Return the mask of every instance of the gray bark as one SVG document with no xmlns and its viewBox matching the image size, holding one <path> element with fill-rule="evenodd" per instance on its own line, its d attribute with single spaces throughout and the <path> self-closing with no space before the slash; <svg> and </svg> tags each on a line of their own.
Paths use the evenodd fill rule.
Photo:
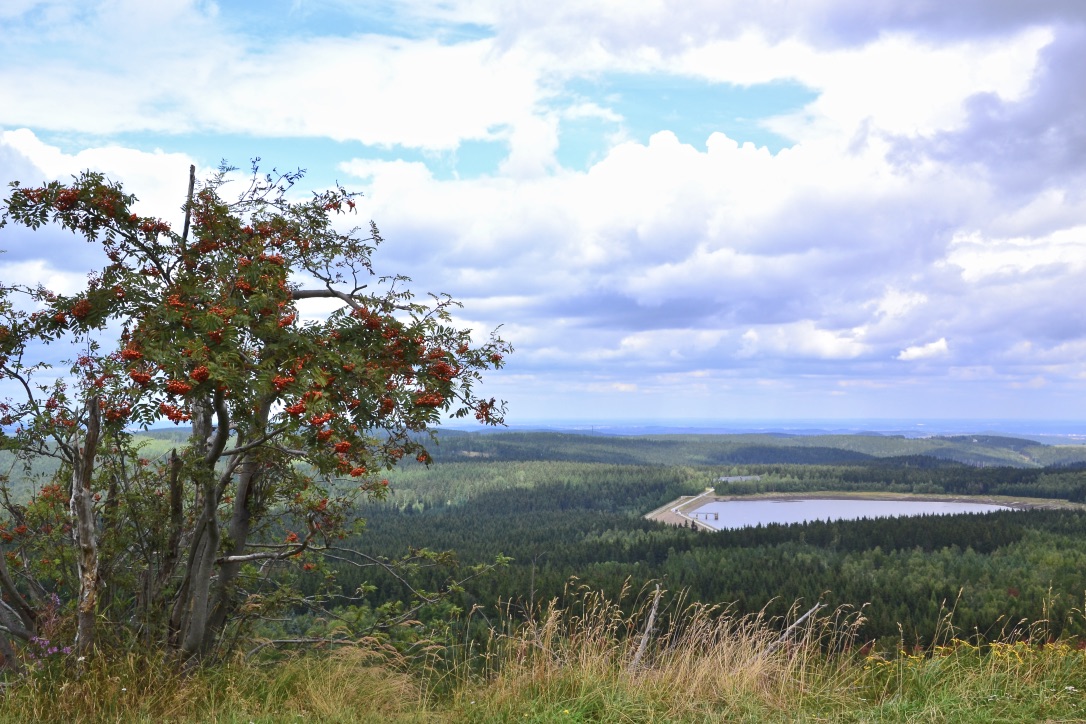
<svg viewBox="0 0 1086 724">
<path fill-rule="evenodd" d="M 169 468 L 170 500 L 170 530 L 166 550 L 158 577 L 157 590 L 161 590 L 172 574 L 180 553 L 180 545 L 183 527 L 183 505 L 184 485 L 181 479 L 181 470 L 182 462 L 175 449 L 171 450 Z"/>
<path fill-rule="evenodd" d="M 240 556 L 246 549 L 252 518 L 252 504 L 258 475 L 256 463 L 249 461 L 242 465 L 239 477 L 231 520 L 227 533 L 230 544 L 226 556 Z M 214 644 L 214 639 L 225 625 L 233 605 L 233 596 L 235 584 L 243 563 L 239 561 L 228 561 L 221 563 L 215 593 L 214 605 L 209 614 L 208 627 L 203 649 L 208 650 Z"/>
<path fill-rule="evenodd" d="M 99 398 L 91 397 L 87 402 L 87 429 L 83 447 L 76 449 L 74 457 L 72 494 L 70 504 L 70 511 L 73 522 L 72 529 L 76 544 L 80 589 L 77 611 L 76 652 L 83 655 L 91 651 L 95 642 L 95 624 L 98 596 L 98 555 L 93 494 L 91 487 L 100 428 Z"/>
<path fill-rule="evenodd" d="M 201 527 L 203 532 L 194 542 L 185 588 L 181 599 L 180 650 L 184 659 L 188 660 L 198 655 L 204 648 L 208 622 L 210 587 L 221 536 L 216 518 L 214 490 L 205 490 Z"/>
<path fill-rule="evenodd" d="M 253 516 L 253 506 L 256 501 L 260 475 L 259 466 L 247 453 L 243 453 L 234 460 L 240 460 L 232 514 L 227 534 L 230 546 L 225 557 L 241 556 L 247 547 Z M 208 651 L 225 625 L 233 608 L 233 596 L 236 581 L 243 565 L 241 561 L 219 560 L 220 567 L 213 608 L 210 613 L 204 648 Z M 258 430 L 266 429 L 270 408 L 266 402 L 260 409 L 257 416 Z"/>
<path fill-rule="evenodd" d="M 171 634 L 185 661 L 193 660 L 208 650 L 217 633 L 215 622 L 218 607 L 212 603 L 212 584 L 215 579 L 222 536 L 217 517 L 217 508 L 227 486 L 233 478 L 240 460 L 235 458 L 216 479 L 216 468 L 229 436 L 230 421 L 227 407 L 219 392 L 209 404 L 195 405 L 193 411 L 193 427 L 192 446 L 195 452 L 203 457 L 203 467 L 198 487 L 198 503 L 201 511 L 190 547 L 190 554 L 171 620 Z M 243 538 L 248 534 L 247 525 L 242 532 Z M 234 501 L 243 496 L 240 490 Z M 216 426 L 212 425 L 213 414 Z"/>
</svg>

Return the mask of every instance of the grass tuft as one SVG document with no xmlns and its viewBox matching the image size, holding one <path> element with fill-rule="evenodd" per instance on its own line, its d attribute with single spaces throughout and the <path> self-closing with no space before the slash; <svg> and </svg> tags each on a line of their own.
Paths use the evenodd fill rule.
<svg viewBox="0 0 1086 724">
<path fill-rule="evenodd" d="M 655 628 L 647 630 L 652 598 L 644 595 L 632 614 L 624 614 L 620 601 L 609 601 L 597 592 L 582 589 L 566 593 L 572 605 L 558 607 L 553 601 L 537 619 L 508 633 L 496 633 L 483 657 L 489 668 L 475 683 L 464 682 L 455 699 L 459 714 L 469 721 L 573 720 L 588 721 L 734 721 L 802 707 L 830 707 L 839 698 L 837 687 L 862 618 L 859 613 L 840 610 L 807 618 L 798 626 L 786 630 L 785 621 L 767 619 L 763 614 L 739 616 L 718 607 L 699 604 L 684 605 L 681 597 L 659 611 Z M 786 619 L 797 621 L 801 612 L 795 607 Z M 643 641 L 647 643 L 643 657 L 633 666 Z"/>
</svg>

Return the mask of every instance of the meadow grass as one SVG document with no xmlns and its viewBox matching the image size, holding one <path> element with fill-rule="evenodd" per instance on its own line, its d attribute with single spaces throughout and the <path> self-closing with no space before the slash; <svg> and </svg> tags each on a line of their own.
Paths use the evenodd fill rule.
<svg viewBox="0 0 1086 724">
<path fill-rule="evenodd" d="M 8 682 L 0 699 L 0 722 L 416 722 L 440 720 L 429 712 L 419 680 L 366 649 L 344 648 L 334 652 L 286 657 L 268 666 L 239 661 L 182 673 L 164 658 L 132 655 L 124 657 L 96 657 L 92 663 L 55 662 Z"/>
<path fill-rule="evenodd" d="M 643 659 L 633 665 L 645 636 L 649 605 L 647 596 L 631 615 L 624 615 L 619 605 L 589 590 L 566 597 L 573 605 L 544 607 L 529 623 L 494 635 L 486 649 L 473 655 L 486 663 L 484 669 L 456 683 L 447 708 L 457 720 L 479 722 L 763 722 L 784 721 L 885 722 L 965 722 L 1086 721 L 1086 653 L 1075 642 L 1049 642 L 1044 624 L 1012 627 L 999 641 L 981 644 L 956 637 L 950 611 L 935 634 L 941 644 L 924 651 L 875 652 L 857 638 L 863 612 L 825 609 L 793 626 L 801 610 L 797 606 L 785 620 L 771 620 L 762 615 L 738 616 L 720 608 L 698 604 L 683 606 L 681 596 L 661 613 Z"/>
<path fill-rule="evenodd" d="M 959 638 L 946 617 L 937 646 L 921 651 L 876 652 L 857 638 L 863 611 L 821 609 L 797 623 L 804 606 L 777 620 L 664 597 L 654 606 L 654 592 L 644 590 L 631 608 L 591 590 L 574 588 L 561 606 L 554 602 L 526 613 L 510 604 L 501 620 L 488 621 L 486 640 L 442 647 L 414 660 L 364 644 L 327 651 L 282 654 L 263 662 L 239 660 L 182 674 L 164 658 L 151 655 L 99 656 L 80 664 L 69 659 L 44 662 L 20 677 L 9 677 L 0 696 L 0 722 L 84 722 L 770 722 L 961 722 L 1086 721 L 1086 653 L 1075 641 L 1047 641 L 1044 624 L 1014 627 L 993 643 Z M 475 610 L 468 617 L 482 620 L 483 611 Z"/>
</svg>

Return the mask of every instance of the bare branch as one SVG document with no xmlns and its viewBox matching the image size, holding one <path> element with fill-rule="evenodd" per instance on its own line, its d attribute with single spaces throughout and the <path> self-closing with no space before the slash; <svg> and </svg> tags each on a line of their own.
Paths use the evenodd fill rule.
<svg viewBox="0 0 1086 724">
<path fill-rule="evenodd" d="M 238 563 L 249 562 L 259 560 L 283 560 L 303 552 L 308 548 L 308 538 L 301 543 L 293 547 L 289 550 L 278 552 L 279 553 L 269 551 L 233 556 L 224 556 L 220 557 L 215 560 L 215 564 Z"/>
<path fill-rule="evenodd" d="M 325 289 L 299 290 L 292 290 L 291 297 L 296 300 L 318 298 L 338 298 L 350 306 L 354 309 L 360 309 L 363 307 L 349 294 L 329 287 Z"/>
<path fill-rule="evenodd" d="M 247 452 L 264 444 L 273 438 L 283 433 L 289 428 L 286 424 L 264 434 L 252 442 L 227 450 L 223 450 L 221 454 L 224 456 L 232 456 L 241 454 Z"/>
<path fill-rule="evenodd" d="M 273 448 L 278 451 L 289 455 L 295 457 L 304 457 L 309 453 L 305 450 L 298 449 L 292 448 L 288 448 L 281 446 L 277 445 Z"/>
<path fill-rule="evenodd" d="M 195 165 L 190 165 L 190 171 L 186 205 L 185 206 L 185 217 L 181 241 L 182 249 L 187 242 L 190 228 L 191 212 L 193 200 L 195 183 Z"/>
</svg>

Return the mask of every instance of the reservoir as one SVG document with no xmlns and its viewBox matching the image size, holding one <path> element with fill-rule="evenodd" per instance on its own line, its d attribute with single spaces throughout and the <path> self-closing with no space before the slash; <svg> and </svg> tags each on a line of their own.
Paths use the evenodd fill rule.
<svg viewBox="0 0 1086 724">
<path fill-rule="evenodd" d="M 711 502 L 685 514 L 715 529 L 733 529 L 774 523 L 789 524 L 820 520 L 827 521 L 906 516 L 982 513 L 1012 509 L 1006 506 L 978 503 L 912 500 L 818 499 L 759 499 L 755 500 L 736 500 Z"/>
</svg>

